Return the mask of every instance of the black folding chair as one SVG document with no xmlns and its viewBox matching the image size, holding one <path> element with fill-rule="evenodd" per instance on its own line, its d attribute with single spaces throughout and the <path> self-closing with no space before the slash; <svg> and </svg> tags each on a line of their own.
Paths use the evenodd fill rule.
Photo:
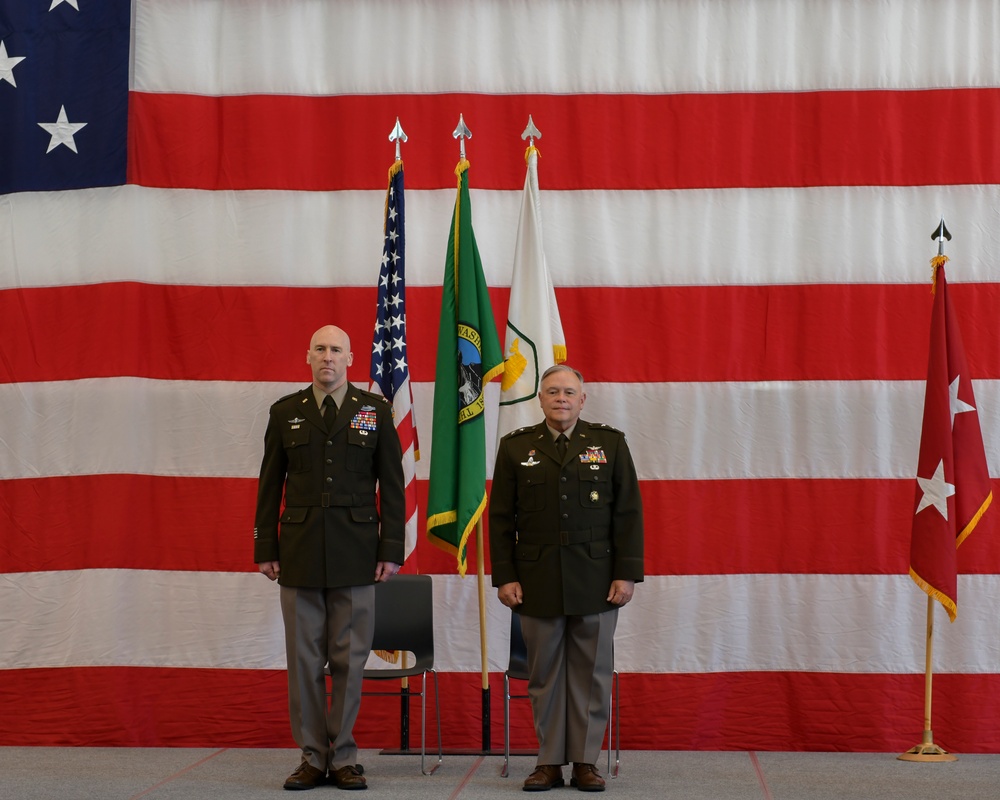
<svg viewBox="0 0 1000 800">
<path fill-rule="evenodd" d="M 410 688 L 410 696 L 419 696 L 421 700 L 421 773 L 430 775 L 441 765 L 443 758 L 439 696 L 437 674 L 434 668 L 433 592 L 432 578 L 428 575 L 397 575 L 389 580 L 375 584 L 375 626 L 372 650 L 399 651 L 402 666 L 364 670 L 365 680 L 396 680 L 422 675 L 421 691 L 417 692 Z M 428 772 L 425 768 L 426 744 L 426 699 L 428 674 L 433 675 L 438 747 L 438 760 Z M 363 696 L 400 696 L 398 692 L 382 691 L 362 691 Z M 414 654 L 412 659 L 405 656 L 408 652 Z"/>
</svg>

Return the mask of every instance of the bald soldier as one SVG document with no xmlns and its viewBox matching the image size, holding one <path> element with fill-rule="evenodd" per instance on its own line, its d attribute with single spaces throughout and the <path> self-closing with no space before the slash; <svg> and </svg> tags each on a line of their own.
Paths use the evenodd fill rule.
<svg viewBox="0 0 1000 800">
<path fill-rule="evenodd" d="M 571 785 L 582 791 L 603 791 L 606 783 L 595 767 L 608 721 L 613 665 L 613 640 L 619 609 L 631 600 L 636 582 L 643 580 L 643 518 L 637 475 L 623 434 L 612 427 L 579 419 L 586 399 L 582 374 L 566 365 L 556 365 L 543 374 L 538 394 L 545 421 L 510 433 L 501 440 L 495 465 L 489 511 L 492 582 L 502 603 L 520 615 L 529 671 L 528 689 L 539 746 L 536 768 L 523 784 L 524 791 L 543 791 L 564 785 L 562 766 L 573 762 Z"/>
<path fill-rule="evenodd" d="M 359 710 L 363 670 L 373 641 L 374 584 L 396 575 L 404 559 L 405 502 L 400 443 L 392 419 L 392 408 L 384 398 L 347 383 L 347 369 L 353 361 L 348 334 L 331 324 L 314 332 L 306 357 L 313 379 L 311 386 L 277 400 L 270 408 L 259 480 L 254 536 L 254 559 L 263 575 L 279 583 L 288 668 L 289 711 L 293 737 L 303 753 L 300 764 L 284 783 L 284 788 L 302 790 L 328 783 L 343 789 L 366 789 L 366 782 L 358 765 L 353 726 Z M 327 711 L 325 669 L 329 662 L 333 694 Z"/>
</svg>

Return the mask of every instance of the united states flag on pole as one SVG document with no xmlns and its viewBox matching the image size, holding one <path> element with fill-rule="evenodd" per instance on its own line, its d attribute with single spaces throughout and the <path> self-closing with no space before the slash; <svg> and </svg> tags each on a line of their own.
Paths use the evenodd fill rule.
<svg viewBox="0 0 1000 800">
<path fill-rule="evenodd" d="M 378 285 L 377 307 L 370 366 L 371 390 L 380 393 L 392 402 L 394 419 L 403 452 L 403 468 L 406 491 L 406 508 L 405 553 L 408 558 L 416 546 L 418 525 L 415 463 L 420 457 L 410 381 L 406 337 L 404 191 L 403 161 L 396 161 L 389 171 L 389 183 L 385 201 L 384 241 Z"/>
</svg>

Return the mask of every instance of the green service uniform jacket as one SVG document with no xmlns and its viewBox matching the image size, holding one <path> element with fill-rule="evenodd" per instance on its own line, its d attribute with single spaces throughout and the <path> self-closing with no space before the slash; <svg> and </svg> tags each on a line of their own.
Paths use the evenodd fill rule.
<svg viewBox="0 0 1000 800">
<path fill-rule="evenodd" d="M 523 602 L 516 611 L 529 616 L 545 617 L 599 613 L 618 607 L 605 600 L 613 579 L 643 581 L 643 516 L 637 476 L 623 433 L 609 426 L 578 420 L 564 460 L 560 462 L 552 437 L 544 423 L 514 431 L 501 439 L 494 472 L 489 512 L 489 531 L 493 586 L 517 581 L 522 585 Z"/>
<path fill-rule="evenodd" d="M 373 584 L 377 561 L 404 563 L 405 502 L 400 443 L 393 423 L 391 406 L 384 397 L 351 386 L 329 432 L 316 403 L 311 386 L 277 401 L 270 409 L 259 480 L 254 536 L 254 561 L 280 561 L 280 585 L 296 587 L 330 588 Z"/>
</svg>

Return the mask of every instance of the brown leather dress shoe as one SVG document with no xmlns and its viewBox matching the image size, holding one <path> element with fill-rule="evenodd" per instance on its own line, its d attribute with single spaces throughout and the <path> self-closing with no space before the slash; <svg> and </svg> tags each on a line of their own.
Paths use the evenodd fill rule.
<svg viewBox="0 0 1000 800">
<path fill-rule="evenodd" d="M 285 781 L 283 788 L 287 790 L 309 790 L 326 783 L 325 772 L 316 768 L 304 761 L 303 761 Z"/>
<path fill-rule="evenodd" d="M 593 764 L 574 763 L 572 772 L 571 785 L 581 791 L 598 792 L 605 790 L 605 780 L 602 778 Z"/>
<path fill-rule="evenodd" d="M 546 791 L 553 788 L 564 787 L 564 781 L 562 777 L 562 768 L 558 765 L 542 765 L 537 767 L 525 781 L 522 787 L 524 791 Z"/>
<path fill-rule="evenodd" d="M 329 782 L 344 790 L 363 790 L 367 788 L 366 781 L 362 774 L 361 770 L 355 765 L 348 765 L 331 772 Z"/>
</svg>

